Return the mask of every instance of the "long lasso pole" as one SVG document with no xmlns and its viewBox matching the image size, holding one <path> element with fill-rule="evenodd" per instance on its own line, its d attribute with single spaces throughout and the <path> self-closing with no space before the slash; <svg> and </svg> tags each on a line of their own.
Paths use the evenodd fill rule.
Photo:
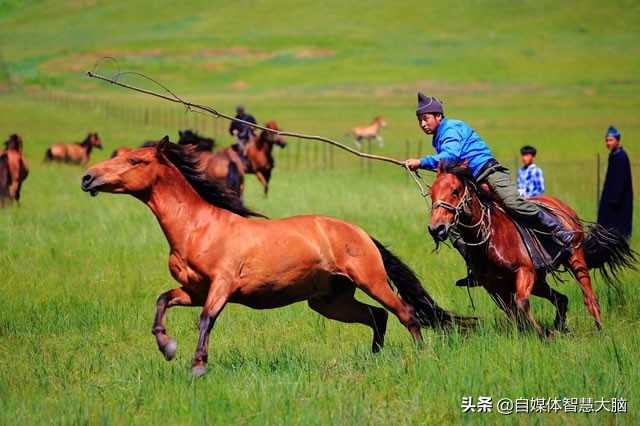
<svg viewBox="0 0 640 426">
<path fill-rule="evenodd" d="M 302 139 L 319 141 L 339 148 L 359 157 L 368 159 L 381 161 L 401 166 L 405 169 L 413 179 L 417 186 L 420 194 L 426 200 L 428 193 L 428 186 L 423 180 L 418 171 L 411 171 L 405 162 L 389 157 L 379 155 L 364 153 L 354 149 L 344 144 L 325 137 L 288 131 L 276 130 L 254 123 L 248 122 L 218 111 L 210 106 L 195 103 L 182 99 L 169 89 L 157 81 L 143 74 L 135 72 L 118 72 L 114 78 L 105 77 L 92 71 L 87 71 L 87 76 L 91 78 L 95 78 L 133 91 L 183 105 L 190 111 L 205 113 L 234 122 L 238 122 L 254 128 L 284 136 L 296 137 Z M 124 83 L 117 80 L 117 78 L 123 75 L 135 75 L 148 80 L 163 88 L 170 96 L 150 90 Z"/>
<path fill-rule="evenodd" d="M 405 167 L 405 162 L 389 157 L 364 153 L 354 149 L 346 145 L 331 139 L 320 136 L 306 134 L 295 132 L 270 129 L 261 125 L 245 121 L 218 111 L 211 107 L 204 105 L 194 103 L 180 98 L 170 92 L 174 97 L 166 95 L 146 89 L 120 82 L 112 78 L 106 77 L 88 70 L 87 74 L 89 77 L 94 78 L 140 93 L 156 97 L 170 102 L 182 104 L 189 109 L 195 109 L 206 112 L 214 116 L 241 123 L 254 128 L 284 136 L 296 137 L 301 139 L 314 140 L 326 143 L 347 151 L 359 157 L 387 162 Z"/>
</svg>

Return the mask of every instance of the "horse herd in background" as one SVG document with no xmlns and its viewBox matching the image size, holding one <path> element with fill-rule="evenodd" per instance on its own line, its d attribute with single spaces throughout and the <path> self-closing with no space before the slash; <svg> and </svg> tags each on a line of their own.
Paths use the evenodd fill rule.
<svg viewBox="0 0 640 426">
<path fill-rule="evenodd" d="M 270 121 L 264 126 L 276 132 L 263 131 L 252 137 L 243 149 L 235 146 L 216 149 L 216 141 L 191 130 L 179 131 L 178 144 L 184 146 L 198 158 L 198 170 L 209 179 L 221 182 L 240 197 L 244 193 L 245 174 L 254 174 L 263 187 L 265 197 L 268 193 L 269 184 L 275 163 L 272 151 L 274 146 L 284 148 L 286 144 L 284 138 L 276 133 L 280 128 L 275 121 Z M 19 202 L 22 183 L 28 176 L 29 168 L 23 153 L 23 139 L 17 134 L 11 134 L 5 144 L 5 149 L 0 152 L 0 208 L 14 201 Z M 103 149 L 102 141 L 97 132 L 90 132 L 81 142 L 64 144 L 60 143 L 52 145 L 45 150 L 44 162 L 55 162 L 80 165 L 85 165 L 89 162 L 93 148 Z M 130 152 L 136 148 L 121 146 L 112 152 L 111 158 Z M 154 147 L 159 141 L 146 141 L 140 147 Z"/>
</svg>

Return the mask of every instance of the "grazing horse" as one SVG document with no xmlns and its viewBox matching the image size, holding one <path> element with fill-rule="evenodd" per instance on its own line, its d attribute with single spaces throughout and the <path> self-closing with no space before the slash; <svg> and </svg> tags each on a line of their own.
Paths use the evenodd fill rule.
<svg viewBox="0 0 640 426">
<path fill-rule="evenodd" d="M 369 141 L 374 139 L 378 141 L 379 145 L 381 148 L 385 145 L 382 137 L 379 133 L 382 127 L 386 127 L 387 123 L 382 116 L 376 116 L 373 120 L 368 126 L 360 127 L 355 127 L 350 130 L 350 135 L 354 137 L 356 146 L 357 146 L 359 150 L 362 146 L 362 141 L 367 140 Z"/>
<path fill-rule="evenodd" d="M 27 177 L 29 172 L 28 165 L 24 158 L 22 150 L 23 142 L 21 137 L 13 133 L 5 143 L 6 150 L 0 152 L 0 208 L 14 200 L 19 202 L 22 183 Z"/>
<path fill-rule="evenodd" d="M 93 166 L 82 178 L 81 189 L 94 195 L 100 192 L 130 194 L 146 204 L 155 215 L 170 245 L 169 268 L 172 275 L 182 286 L 159 295 L 152 329 L 159 349 L 169 361 L 175 356 L 177 342 L 166 334 L 165 321 L 166 309 L 175 306 L 202 306 L 199 324 L 199 337 L 192 364 L 194 376 L 202 375 L 206 371 L 209 335 L 214 323 L 227 303 L 236 303 L 258 309 L 275 308 L 306 300 L 310 308 L 331 319 L 349 323 L 359 323 L 369 326 L 373 332 L 372 351 L 377 352 L 382 348 L 386 329 L 387 313 L 384 309 L 359 302 L 353 296 L 358 287 L 393 313 L 408 330 L 416 342 L 422 342 L 420 326 L 468 325 L 474 319 L 458 317 L 439 307 L 423 288 L 414 273 L 399 259 L 381 244 L 356 225 L 328 217 L 309 215 L 276 220 L 250 220 L 250 216 L 262 216 L 245 207 L 239 197 L 218 182 L 210 180 L 198 170 L 198 159 L 191 148 L 170 143 L 166 137 L 155 147 L 137 149 Z M 394 283 L 399 296 L 391 289 L 390 282 Z"/>
<path fill-rule="evenodd" d="M 276 133 L 264 130 L 256 137 L 252 137 L 248 143 L 245 151 L 246 165 L 245 173 L 251 174 L 255 174 L 258 179 L 264 188 L 264 194 L 267 195 L 272 171 L 275 166 L 275 161 L 272 154 L 272 150 L 274 145 L 284 148 L 286 143 L 282 137 Z M 266 123 L 265 127 L 276 131 L 280 130 L 276 122 L 272 120 Z"/>
<path fill-rule="evenodd" d="M 79 143 L 67 144 L 55 144 L 48 148 L 45 154 L 44 161 L 55 161 L 85 165 L 89 161 L 91 152 L 94 147 L 99 149 L 103 148 L 102 143 L 97 133 L 89 133 L 83 141 Z"/>
<path fill-rule="evenodd" d="M 549 335 L 535 320 L 530 309 L 529 298 L 531 294 L 547 299 L 556 307 L 555 329 L 566 330 L 567 297 L 551 288 L 546 281 L 546 271 L 536 269 L 514 223 L 498 205 L 486 199 L 489 195 L 477 188 L 466 164 L 440 165 L 436 179 L 431 187 L 432 211 L 429 230 L 437 243 L 446 239 L 451 229 L 457 230 L 467 245 L 470 266 L 474 275 L 500 307 L 521 326 L 530 325 L 542 337 Z M 593 317 L 597 328 L 601 329 L 601 315 L 597 299 L 592 288 L 589 269 L 599 268 L 609 283 L 613 283 L 617 273 L 623 268 L 634 267 L 635 255 L 624 238 L 597 225 L 585 229 L 583 223 L 569 206 L 552 197 L 542 196 L 531 199 L 557 214 L 567 228 L 574 231 L 574 253 L 563 263 L 572 273 L 582 289 L 585 305 Z"/>
</svg>

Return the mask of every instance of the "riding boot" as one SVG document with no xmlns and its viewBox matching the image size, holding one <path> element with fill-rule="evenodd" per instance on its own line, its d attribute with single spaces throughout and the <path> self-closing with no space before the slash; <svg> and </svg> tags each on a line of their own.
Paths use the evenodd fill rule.
<svg viewBox="0 0 640 426">
<path fill-rule="evenodd" d="M 462 238 L 457 238 L 453 243 L 454 246 L 465 260 L 465 262 L 467 269 L 467 276 L 456 281 L 455 285 L 459 287 L 475 287 L 480 285 L 475 279 L 473 275 L 468 257 L 468 252 L 467 247 Z"/>
<path fill-rule="evenodd" d="M 561 262 L 567 259 L 572 255 L 573 249 L 574 232 L 565 228 L 558 218 L 543 208 L 541 208 L 536 216 L 537 222 L 537 227 L 540 231 L 550 233 L 555 241 L 562 249 L 558 257 L 557 262 Z"/>
</svg>

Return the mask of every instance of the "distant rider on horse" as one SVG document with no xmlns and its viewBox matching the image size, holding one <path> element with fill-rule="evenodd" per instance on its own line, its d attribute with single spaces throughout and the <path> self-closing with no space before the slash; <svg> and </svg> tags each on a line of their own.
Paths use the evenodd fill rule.
<svg viewBox="0 0 640 426">
<path fill-rule="evenodd" d="M 557 218 L 536 204 L 521 197 L 516 186 L 512 181 L 509 170 L 496 161 L 487 145 L 477 132 L 462 121 L 445 118 L 442 104 L 437 98 L 418 93 L 418 104 L 416 112 L 420 127 L 426 134 L 433 135 L 432 144 L 437 154 L 417 159 L 409 159 L 405 161 L 406 166 L 412 170 L 423 169 L 436 169 L 440 162 L 467 162 L 476 183 L 486 183 L 500 200 L 507 212 L 524 224 L 540 231 L 553 234 L 554 239 L 562 248 L 559 260 L 567 259 L 572 253 L 573 233 L 565 228 Z M 467 248 L 463 240 L 455 230 L 451 230 L 449 238 L 468 264 Z M 469 273 L 467 277 L 456 282 L 457 286 L 473 286 L 475 283 L 469 268 Z"/>
<path fill-rule="evenodd" d="M 232 121 L 229 128 L 229 133 L 235 138 L 236 142 L 233 147 L 242 158 L 245 159 L 246 148 L 247 144 L 255 135 L 252 127 L 246 124 L 236 121 Z M 244 108 L 241 104 L 236 107 L 236 118 L 243 121 L 255 124 L 257 123 L 256 119 L 250 114 L 246 113 Z"/>
</svg>

